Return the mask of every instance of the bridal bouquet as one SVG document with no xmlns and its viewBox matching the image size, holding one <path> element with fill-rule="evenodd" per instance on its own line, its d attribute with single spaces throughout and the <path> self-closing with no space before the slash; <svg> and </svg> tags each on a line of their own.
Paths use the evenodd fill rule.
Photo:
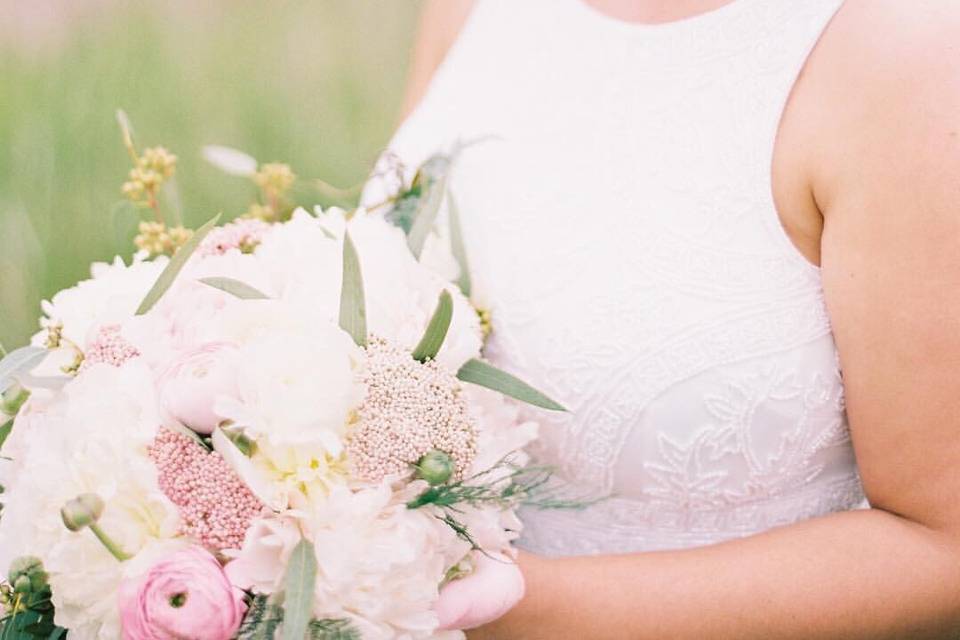
<svg viewBox="0 0 960 640">
<path fill-rule="evenodd" d="M 137 153 L 127 128 L 124 136 L 135 165 L 123 193 L 157 217 L 140 225 L 133 259 L 93 264 L 92 277 L 44 302 L 42 328 L 31 346 L 12 351 L 0 364 L 3 405 L 0 533 L 0 568 L 7 570 L 0 597 L 4 611 L 0 638 L 102 639 L 403 638 L 461 637 L 459 632 L 438 632 L 437 591 L 490 557 L 506 563 L 519 526 L 513 510 L 524 501 L 550 502 L 542 490 L 549 472 L 527 466 L 523 447 L 536 437 L 537 424 L 523 421 L 505 395 L 556 411 L 563 407 L 480 358 L 486 322 L 467 297 L 469 280 L 462 241 L 456 229 L 448 254 L 460 265 L 457 287 L 417 260 L 431 242 L 449 157 L 435 157 L 410 186 L 400 183 L 386 199 L 388 213 L 295 208 L 288 200 L 293 174 L 286 165 L 263 165 L 229 148 L 208 149 L 211 161 L 258 184 L 261 197 L 246 216 L 218 227 L 217 217 L 193 232 L 163 220 L 161 187 L 173 177 L 176 158 L 159 147 Z"/>
</svg>

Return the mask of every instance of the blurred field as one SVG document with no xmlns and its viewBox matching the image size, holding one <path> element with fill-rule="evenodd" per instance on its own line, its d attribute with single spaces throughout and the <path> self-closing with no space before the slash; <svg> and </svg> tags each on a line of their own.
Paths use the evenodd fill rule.
<svg viewBox="0 0 960 640">
<path fill-rule="evenodd" d="M 19 346 L 35 329 L 41 299 L 85 276 L 90 262 L 131 251 L 130 236 L 116 231 L 110 214 L 129 166 L 114 118 L 114 109 L 124 107 L 133 122 L 140 146 L 163 144 L 179 156 L 178 181 L 187 226 L 195 226 L 220 210 L 230 217 L 244 211 L 253 193 L 245 181 L 223 175 L 199 158 L 202 144 L 219 143 L 244 149 L 262 161 L 288 161 L 299 175 L 347 186 L 361 181 L 395 125 L 418 4 L 415 0 L 364 0 L 282 1 L 222 0 L 157 2 L 110 0 L 0 0 L 0 340 L 7 347 Z"/>
</svg>

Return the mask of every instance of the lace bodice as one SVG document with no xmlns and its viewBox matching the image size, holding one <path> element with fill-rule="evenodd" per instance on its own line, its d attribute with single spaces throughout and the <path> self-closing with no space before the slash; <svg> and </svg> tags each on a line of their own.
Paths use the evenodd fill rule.
<svg viewBox="0 0 960 640">
<path fill-rule="evenodd" d="M 536 458 L 556 466 L 571 495 L 607 498 L 582 511 L 526 511 L 523 546 L 545 554 L 625 552 L 707 544 L 857 505 L 862 496 L 845 418 L 842 381 L 818 272 L 795 250 L 780 225 L 771 194 L 771 160 L 780 117 L 793 84 L 811 48 L 842 0 L 738 0 L 701 16 L 662 25 L 628 25 L 603 16 L 578 0 L 480 0 L 421 104 L 397 134 L 391 146 L 410 167 L 454 141 L 489 137 L 464 151 L 452 183 L 464 221 L 480 296 L 493 304 L 494 333 L 487 356 L 566 403 L 571 413 L 545 416 Z"/>
</svg>

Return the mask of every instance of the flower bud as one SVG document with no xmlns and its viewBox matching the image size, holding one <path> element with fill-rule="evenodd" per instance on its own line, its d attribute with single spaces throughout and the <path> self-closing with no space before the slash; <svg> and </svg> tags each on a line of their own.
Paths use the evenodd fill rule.
<svg viewBox="0 0 960 640">
<path fill-rule="evenodd" d="M 48 586 L 48 575 L 45 571 L 41 560 L 33 556 L 21 556 L 12 561 L 9 570 L 8 580 L 16 593 L 38 593 Z"/>
<path fill-rule="evenodd" d="M 74 499 L 67 502 L 61 510 L 62 521 L 68 530 L 76 532 L 97 522 L 102 514 L 104 508 L 104 504 L 101 498 L 95 494 L 87 493 L 81 495 Z"/>
<path fill-rule="evenodd" d="M 447 454 L 441 451 L 433 450 L 424 455 L 419 461 L 416 466 L 417 471 L 416 476 L 435 486 L 446 482 L 450 479 L 454 472 L 454 463 L 451 457 Z"/>
<path fill-rule="evenodd" d="M 17 579 L 13 584 L 13 588 L 15 593 L 23 594 L 30 593 L 32 584 L 30 578 L 26 575 L 20 575 Z"/>
</svg>

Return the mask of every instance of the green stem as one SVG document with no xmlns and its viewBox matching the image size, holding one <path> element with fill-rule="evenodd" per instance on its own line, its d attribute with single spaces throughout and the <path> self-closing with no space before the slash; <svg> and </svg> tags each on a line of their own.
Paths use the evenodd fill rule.
<svg viewBox="0 0 960 640">
<path fill-rule="evenodd" d="M 166 221 L 159 205 L 159 194 L 157 188 L 152 188 L 149 193 L 149 205 L 154 213 L 156 221 L 166 226 Z"/>
<path fill-rule="evenodd" d="M 89 525 L 90 530 L 95 534 L 98 539 L 104 546 L 117 560 L 122 562 L 130 559 L 132 556 L 123 551 L 101 528 L 96 522 Z"/>
</svg>

